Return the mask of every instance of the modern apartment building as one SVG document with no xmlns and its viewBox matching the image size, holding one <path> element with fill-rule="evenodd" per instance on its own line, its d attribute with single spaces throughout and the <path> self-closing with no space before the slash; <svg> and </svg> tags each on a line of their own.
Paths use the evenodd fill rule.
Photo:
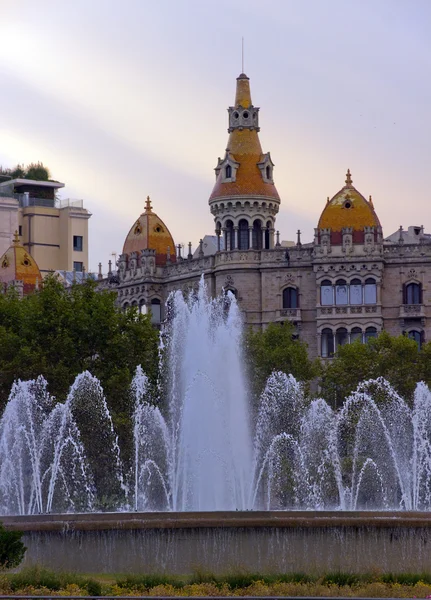
<svg viewBox="0 0 431 600">
<path fill-rule="evenodd" d="M 91 213 L 83 207 L 83 200 L 60 200 L 56 197 L 58 190 L 64 187 L 64 183 L 49 181 L 40 181 L 25 179 L 10 179 L 0 182 L 0 256 L 11 244 L 16 229 L 18 231 L 20 243 L 36 261 L 43 276 L 50 271 L 79 271 L 88 270 L 88 223 Z"/>
</svg>

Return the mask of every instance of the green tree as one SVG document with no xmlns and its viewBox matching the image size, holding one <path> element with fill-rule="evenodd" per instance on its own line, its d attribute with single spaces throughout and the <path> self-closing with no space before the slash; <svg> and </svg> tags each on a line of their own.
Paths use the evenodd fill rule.
<svg viewBox="0 0 431 600">
<path fill-rule="evenodd" d="M 48 168 L 44 166 L 40 161 L 36 163 L 31 163 L 26 167 L 26 171 L 24 177 L 27 179 L 42 181 L 48 181 L 50 178 L 50 173 Z"/>
<path fill-rule="evenodd" d="M 295 337 L 293 325 L 288 322 L 282 324 L 272 323 L 263 331 L 254 331 L 250 329 L 245 335 L 245 348 L 246 360 L 253 396 L 257 399 L 263 390 L 268 377 L 275 371 L 282 371 L 287 374 L 291 374 L 298 380 L 304 383 L 308 383 L 318 374 L 318 363 L 309 360 L 307 345 Z"/>
<path fill-rule="evenodd" d="M 332 360 L 328 361 L 324 367 L 320 383 L 321 395 L 333 406 L 340 406 L 346 397 L 354 391 L 360 382 L 381 377 L 387 379 L 399 394 L 410 403 L 417 383 L 421 378 L 421 369 L 425 370 L 426 361 L 421 360 L 419 349 L 416 342 L 404 335 L 392 336 L 383 331 L 377 338 L 371 338 L 365 345 L 358 341 L 340 347 Z M 431 347 L 428 351 L 431 356 Z"/>
<path fill-rule="evenodd" d="M 101 381 L 121 445 L 124 449 L 126 459 L 131 450 L 130 441 L 131 416 L 134 408 L 129 388 L 136 366 L 140 364 L 152 382 L 156 382 L 158 365 L 158 333 L 152 326 L 148 315 L 140 315 L 134 307 L 122 312 L 115 304 L 116 295 L 112 291 L 97 291 L 97 284 L 89 278 L 84 284 L 76 284 L 66 290 L 54 275 L 45 278 L 42 290 L 20 299 L 13 290 L 0 295 L 0 409 L 5 406 L 14 379 L 32 379 L 41 374 L 48 380 L 50 392 L 60 401 L 64 401 L 71 385 L 78 374 L 87 370 Z"/>
</svg>

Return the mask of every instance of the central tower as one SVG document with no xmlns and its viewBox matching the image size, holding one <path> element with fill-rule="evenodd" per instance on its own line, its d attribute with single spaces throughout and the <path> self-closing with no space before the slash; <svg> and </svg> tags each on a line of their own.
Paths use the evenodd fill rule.
<svg viewBox="0 0 431 600">
<path fill-rule="evenodd" d="M 219 158 L 215 169 L 216 182 L 209 200 L 210 209 L 215 221 L 215 229 L 218 240 L 218 250 L 220 250 L 220 235 L 224 236 L 224 250 L 239 250 L 273 248 L 275 218 L 279 209 L 280 199 L 274 184 L 273 175 L 274 164 L 269 153 L 263 154 L 259 138 L 259 108 L 252 105 L 249 79 L 243 72 L 237 79 L 235 105 L 229 108 L 228 144 L 223 158 Z"/>
</svg>

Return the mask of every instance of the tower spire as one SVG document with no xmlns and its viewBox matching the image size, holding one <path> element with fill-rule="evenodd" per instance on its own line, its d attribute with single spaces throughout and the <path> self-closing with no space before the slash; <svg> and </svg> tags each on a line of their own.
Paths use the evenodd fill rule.
<svg viewBox="0 0 431 600">
<path fill-rule="evenodd" d="M 347 170 L 346 178 L 345 182 L 347 187 L 351 187 L 352 185 L 352 181 L 350 169 Z"/>
<path fill-rule="evenodd" d="M 244 37 L 242 37 L 242 66 L 241 73 L 244 74 Z"/>
</svg>

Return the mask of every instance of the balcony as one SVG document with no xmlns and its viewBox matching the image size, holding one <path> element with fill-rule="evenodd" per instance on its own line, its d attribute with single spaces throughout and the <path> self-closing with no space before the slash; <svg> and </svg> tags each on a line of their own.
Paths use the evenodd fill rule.
<svg viewBox="0 0 431 600">
<path fill-rule="evenodd" d="M 301 321 L 301 310 L 298 308 L 284 308 L 286 309 L 276 310 L 276 321 L 286 321 L 297 322 Z"/>
<path fill-rule="evenodd" d="M 425 309 L 423 304 L 405 304 L 400 307 L 400 320 L 413 319 L 425 319 Z"/>
<path fill-rule="evenodd" d="M 376 304 L 374 305 L 361 305 L 339 306 L 324 306 L 318 307 L 318 318 L 332 318 L 336 319 L 349 316 L 351 317 L 366 316 L 366 317 L 373 316 L 381 317 L 381 306 Z"/>
</svg>

